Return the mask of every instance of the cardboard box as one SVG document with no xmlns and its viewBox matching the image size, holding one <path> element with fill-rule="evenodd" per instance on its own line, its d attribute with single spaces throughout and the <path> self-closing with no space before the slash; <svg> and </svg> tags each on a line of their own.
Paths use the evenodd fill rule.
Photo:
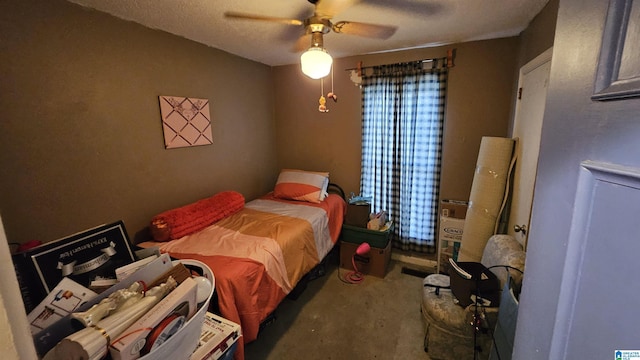
<svg viewBox="0 0 640 360">
<path fill-rule="evenodd" d="M 466 219 L 466 214 L 468 207 L 468 202 L 459 200 L 442 200 L 440 203 L 440 208 L 441 208 L 440 212 L 441 216 L 454 218 L 461 219 Z"/>
<path fill-rule="evenodd" d="M 205 315 L 201 336 L 197 347 L 189 360 L 217 360 L 223 358 L 231 358 L 235 349 L 234 345 L 236 344 L 238 339 L 241 335 L 241 330 L 240 325 L 212 313 L 208 312 Z"/>
<path fill-rule="evenodd" d="M 462 239 L 463 232 L 465 220 L 455 218 L 440 216 L 440 222 L 439 239 L 441 242 L 446 241 L 460 242 Z M 445 243 L 440 244 L 445 246 Z"/>
<path fill-rule="evenodd" d="M 465 219 L 459 219 L 450 217 L 440 216 L 438 246 L 438 257 L 437 261 L 438 265 L 438 272 L 447 274 L 449 270 L 448 262 L 450 257 L 457 261 L 458 252 L 463 233 Z"/>
<path fill-rule="evenodd" d="M 197 309 L 196 295 L 197 283 L 191 278 L 187 278 L 139 319 L 122 333 L 128 336 L 123 336 L 112 342 L 109 351 L 113 360 L 131 360 L 136 359 L 154 350 L 179 330 L 195 313 Z"/>
<path fill-rule="evenodd" d="M 32 335 L 37 333 L 48 327 L 73 312 L 86 302 L 98 295 L 96 293 L 68 278 L 64 278 L 54 289 L 34 310 L 29 313 L 27 317 L 29 322 Z"/>
<path fill-rule="evenodd" d="M 369 254 L 362 256 L 355 254 L 355 260 L 356 266 L 360 272 L 366 275 L 370 275 L 382 278 L 385 277 L 387 268 L 391 257 L 391 242 L 389 241 L 385 248 L 379 248 L 371 247 Z M 353 270 L 352 259 L 359 244 L 349 243 L 351 242 L 341 242 L 340 247 L 340 267 L 349 270 Z"/>
<path fill-rule="evenodd" d="M 153 255 L 149 256 L 137 261 L 124 266 L 120 267 L 115 270 L 116 278 L 118 282 L 123 280 L 127 277 L 134 273 L 138 270 L 154 260 L 160 255 Z"/>
<path fill-rule="evenodd" d="M 91 283 L 97 280 L 116 279 L 115 269 L 136 261 L 123 221 L 114 223 L 100 226 L 56 240 L 14 255 L 12 257 L 27 313 L 31 312 L 60 282 L 66 276 L 84 287 L 91 288 Z"/>
<path fill-rule="evenodd" d="M 368 223 L 371 212 L 371 205 L 367 203 L 365 204 L 348 204 L 344 223 L 349 225 L 362 228 L 366 228 Z"/>
</svg>

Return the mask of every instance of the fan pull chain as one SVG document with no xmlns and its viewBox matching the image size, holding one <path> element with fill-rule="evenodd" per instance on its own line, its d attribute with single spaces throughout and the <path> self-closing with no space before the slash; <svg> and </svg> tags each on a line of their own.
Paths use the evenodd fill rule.
<svg viewBox="0 0 640 360">
<path fill-rule="evenodd" d="M 326 106 L 326 100 L 324 96 L 323 97 L 324 91 L 323 80 L 321 77 L 320 81 L 321 89 L 321 94 L 319 100 L 319 105 L 318 110 L 321 112 L 325 113 L 329 111 L 327 107 Z"/>
<path fill-rule="evenodd" d="M 333 68 L 334 68 L 332 65 L 331 72 L 331 90 L 330 94 L 333 94 L 334 86 L 334 73 Z"/>
<path fill-rule="evenodd" d="M 334 102 L 337 102 L 337 96 L 334 91 L 334 68 L 332 65 L 331 70 L 331 93 L 330 91 L 327 95 L 327 97 L 333 99 Z"/>
</svg>

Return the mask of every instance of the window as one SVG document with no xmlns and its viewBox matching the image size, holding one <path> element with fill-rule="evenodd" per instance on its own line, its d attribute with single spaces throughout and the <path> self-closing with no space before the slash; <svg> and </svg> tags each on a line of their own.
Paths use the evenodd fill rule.
<svg viewBox="0 0 640 360">
<path fill-rule="evenodd" d="M 423 69 L 424 63 L 416 62 L 373 67 L 373 74 L 363 76 L 362 87 L 362 135 L 361 194 L 372 197 L 372 209 L 376 211 L 386 210 L 395 223 L 394 246 L 403 250 L 425 252 L 434 252 L 437 229 L 437 215 L 442 141 L 447 73 L 447 68 L 435 66 L 431 69 Z"/>
</svg>

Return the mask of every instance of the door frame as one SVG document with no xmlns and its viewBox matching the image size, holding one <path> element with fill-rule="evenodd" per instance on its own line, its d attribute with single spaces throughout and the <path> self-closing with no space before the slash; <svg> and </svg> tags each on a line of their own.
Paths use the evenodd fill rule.
<svg viewBox="0 0 640 360">
<path fill-rule="evenodd" d="M 550 47 L 520 68 L 517 89 L 519 93 L 524 81 L 525 76 L 546 63 L 552 61 L 553 47 Z M 513 137 L 518 118 L 521 114 L 521 102 L 518 93 L 516 101 L 513 121 L 512 136 Z M 529 218 L 526 225 L 528 232 L 530 228 L 532 208 L 535 195 L 535 179 L 534 179 L 532 191 L 531 204 L 529 204 Z M 511 223 L 511 218 L 513 206 L 513 202 L 511 202 L 509 208 L 509 217 L 507 220 L 507 233 L 513 235 L 515 234 Z M 518 240 L 526 250 L 527 245 L 528 233 L 522 241 Z M 520 145 L 520 140 L 515 138 L 516 142 L 514 151 L 516 151 Z M 540 119 L 540 124 L 542 124 L 544 116 L 544 111 L 543 115 Z M 517 176 L 514 169 L 514 177 Z M 537 172 L 537 164 L 536 166 L 536 174 Z M 519 237 L 513 236 L 517 239 Z"/>
</svg>

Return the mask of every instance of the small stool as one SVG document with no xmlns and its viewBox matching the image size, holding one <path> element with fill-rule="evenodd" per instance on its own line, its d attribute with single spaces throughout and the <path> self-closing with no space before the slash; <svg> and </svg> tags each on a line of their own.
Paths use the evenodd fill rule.
<svg viewBox="0 0 640 360">
<path fill-rule="evenodd" d="M 476 332 L 474 324 L 475 304 L 471 304 L 465 308 L 460 305 L 450 289 L 450 281 L 449 276 L 440 274 L 432 274 L 423 279 L 423 293 L 421 305 L 421 310 L 425 327 L 424 350 L 428 352 L 431 359 L 450 359 L 455 360 L 474 359 L 475 346 L 481 350 L 477 353 L 479 359 L 488 359 L 492 344 L 491 335 L 481 330 Z M 502 288 L 510 276 L 514 279 L 515 284 L 520 284 L 524 267 L 525 253 L 521 245 L 512 236 L 503 234 L 492 235 L 488 241 L 483 252 L 481 263 L 492 271 L 500 280 Z M 498 314 L 499 307 L 488 307 L 479 309 L 485 317 L 482 326 L 495 326 Z M 506 265 L 510 270 L 501 268 Z"/>
<path fill-rule="evenodd" d="M 427 276 L 423 281 L 423 293 L 421 308 L 425 329 L 424 346 L 425 352 L 429 353 L 430 358 L 434 360 L 442 359 L 461 360 L 474 358 L 474 336 L 472 322 L 472 313 L 458 304 L 449 287 L 449 276 L 440 274 L 433 274 Z M 491 338 L 484 334 L 478 334 L 477 343 L 484 349 L 482 358 L 488 358 L 491 342 Z"/>
</svg>

